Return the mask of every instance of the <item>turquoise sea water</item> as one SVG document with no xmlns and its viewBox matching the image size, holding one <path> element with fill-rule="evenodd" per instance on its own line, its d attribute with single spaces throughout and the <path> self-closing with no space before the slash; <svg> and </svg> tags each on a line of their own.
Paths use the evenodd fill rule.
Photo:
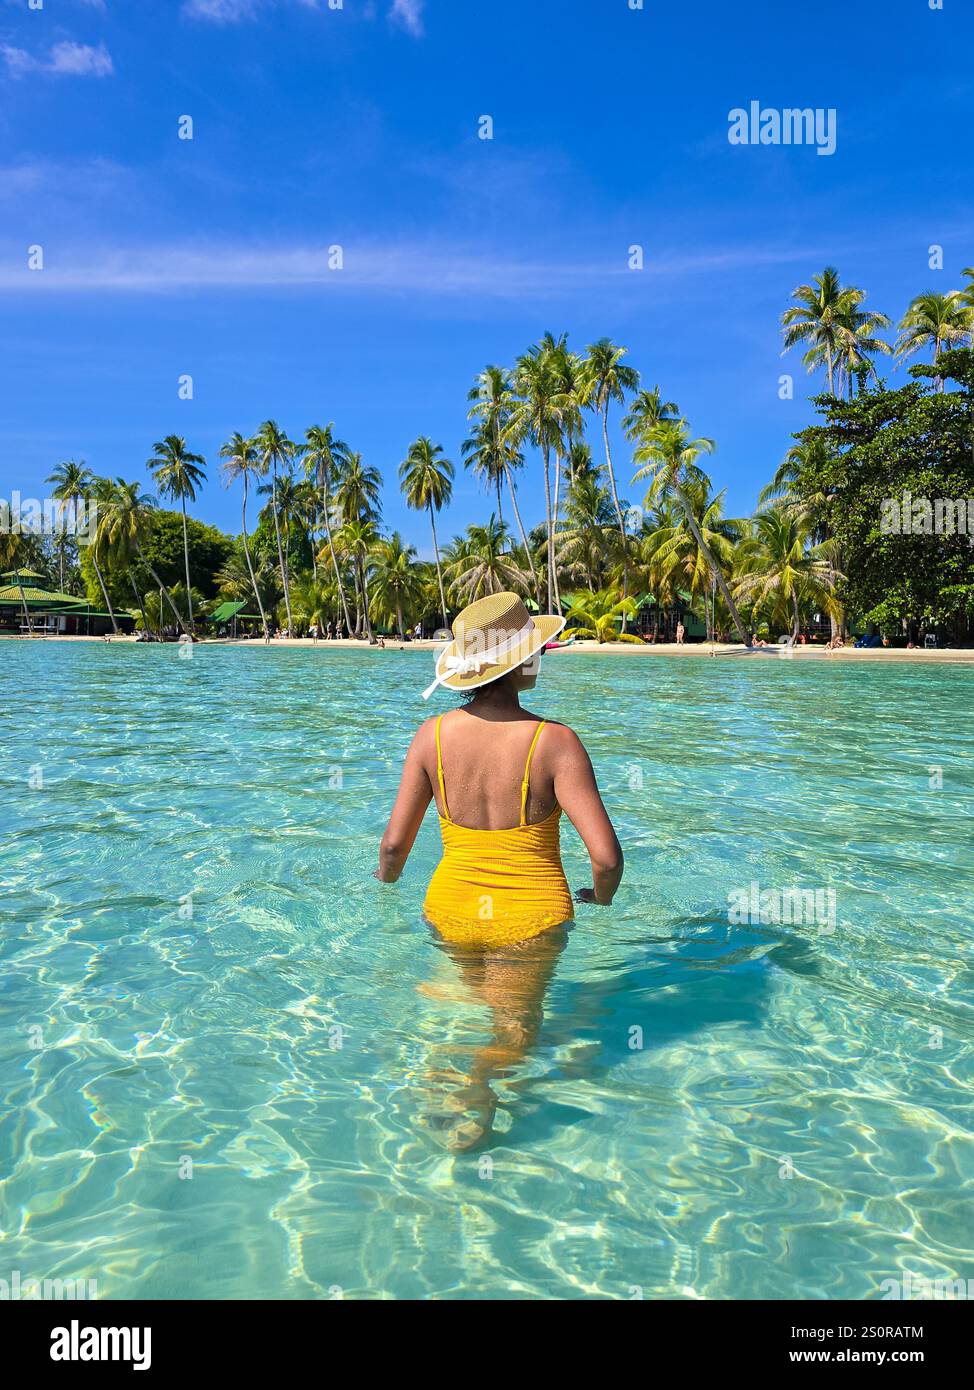
<svg viewBox="0 0 974 1390">
<path fill-rule="evenodd" d="M 474 1153 L 445 1153 L 418 1119 L 492 1035 L 492 1011 L 422 924 L 418 907 L 439 852 L 435 818 L 430 814 L 399 886 L 370 878 L 403 753 L 418 720 L 432 657 L 422 653 L 202 648 L 183 661 L 175 648 L 0 642 L 0 1277 L 97 1279 L 99 1297 L 376 1298 L 865 1298 L 902 1275 L 973 1278 L 972 997 L 974 746 L 971 668 L 748 659 L 548 657 L 531 708 L 574 725 L 588 746 L 627 855 L 626 879 L 612 908 L 582 907 L 547 990 L 541 1034 L 525 1059 L 497 1082 L 497 1134 Z M 730 922 L 729 894 L 818 889 L 821 909 L 814 922 Z M 565 863 L 573 887 L 589 882 L 584 851 L 566 826 Z"/>
</svg>

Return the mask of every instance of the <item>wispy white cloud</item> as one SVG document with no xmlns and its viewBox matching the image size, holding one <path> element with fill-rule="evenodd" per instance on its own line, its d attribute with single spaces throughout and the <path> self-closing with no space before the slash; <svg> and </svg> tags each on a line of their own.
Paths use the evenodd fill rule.
<svg viewBox="0 0 974 1390">
<path fill-rule="evenodd" d="M 44 74 L 58 76 L 106 77 L 112 74 L 114 70 L 112 59 L 105 45 L 92 46 L 69 41 L 61 41 L 52 47 L 47 58 L 38 58 L 26 50 L 6 44 L 0 45 L 0 53 L 6 62 L 8 73 L 13 77 L 21 77 L 33 74 Z"/>
<path fill-rule="evenodd" d="M 605 259 L 535 255 L 504 257 L 475 246 L 437 241 L 347 245 L 344 270 L 330 270 L 328 246 L 253 246 L 213 243 L 209 246 L 145 246 L 138 249 L 109 249 L 94 255 L 47 243 L 45 270 L 28 271 L 25 257 L 6 252 L 0 259 L 0 290 L 89 292 L 164 293 L 190 289 L 233 290 L 305 290 L 316 287 L 355 292 L 491 299 L 538 298 L 588 288 L 630 287 L 643 277 L 630 273 L 624 257 Z M 786 264 L 807 259 L 809 247 L 762 248 L 746 247 L 657 256 L 645 280 L 754 269 L 756 265 Z"/>
<path fill-rule="evenodd" d="M 393 0 L 390 12 L 391 19 L 416 37 L 420 37 L 424 33 L 422 16 L 425 0 Z"/>
<path fill-rule="evenodd" d="M 231 24 L 255 19 L 260 11 L 282 3 L 295 3 L 309 9 L 319 9 L 323 7 L 322 0 L 183 0 L 182 13 L 187 17 L 219 24 Z"/>
</svg>

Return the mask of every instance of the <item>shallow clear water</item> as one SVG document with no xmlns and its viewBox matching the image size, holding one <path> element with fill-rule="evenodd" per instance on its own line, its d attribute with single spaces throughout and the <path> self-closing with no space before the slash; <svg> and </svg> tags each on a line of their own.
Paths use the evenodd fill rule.
<svg viewBox="0 0 974 1390">
<path fill-rule="evenodd" d="M 492 1034 L 490 1010 L 424 928 L 418 908 L 438 854 L 438 828 L 430 814 L 400 885 L 385 888 L 370 877 L 382 828 L 432 659 L 421 653 L 201 648 L 185 661 L 175 648 L 0 642 L 0 879 L 0 1277 L 96 1278 L 100 1297 L 560 1297 L 867 1297 L 901 1274 L 974 1278 L 971 963 L 974 796 L 971 668 L 744 659 L 549 657 L 531 707 L 575 725 L 588 746 L 627 854 L 627 877 L 611 909 L 582 908 L 547 991 L 542 1033 L 526 1058 L 496 1083 L 498 1132 L 481 1151 L 445 1153 L 418 1121 Z M 816 921 L 730 923 L 728 895 L 751 886 L 820 890 Z M 566 825 L 564 856 L 573 887 L 589 881 L 583 850 Z"/>
</svg>

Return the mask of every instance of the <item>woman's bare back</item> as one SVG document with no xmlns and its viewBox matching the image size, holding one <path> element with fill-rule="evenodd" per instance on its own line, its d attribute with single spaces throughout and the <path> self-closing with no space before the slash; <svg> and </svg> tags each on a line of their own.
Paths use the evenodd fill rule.
<svg viewBox="0 0 974 1390">
<path fill-rule="evenodd" d="M 449 815 L 456 823 L 473 829 L 500 830 L 520 824 L 522 783 L 532 743 L 542 719 L 526 710 L 519 710 L 514 718 L 488 719 L 473 711 L 460 709 L 443 716 L 440 729 L 440 748 Z M 547 722 L 532 754 L 525 817 L 529 825 L 546 819 L 555 810 L 554 766 L 560 741 L 557 731 L 565 727 Z M 444 813 L 438 782 L 434 728 L 431 748 L 424 747 L 424 764 L 439 812 Z"/>
</svg>

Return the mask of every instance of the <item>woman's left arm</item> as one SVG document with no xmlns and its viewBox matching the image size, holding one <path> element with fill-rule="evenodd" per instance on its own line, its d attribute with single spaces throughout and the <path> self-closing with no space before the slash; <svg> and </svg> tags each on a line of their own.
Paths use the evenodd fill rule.
<svg viewBox="0 0 974 1390">
<path fill-rule="evenodd" d="M 432 719 L 417 730 L 406 756 L 397 797 L 379 847 L 379 866 L 374 876 L 384 883 L 394 883 L 399 879 L 433 795 L 425 763 L 431 740 Z"/>
</svg>

